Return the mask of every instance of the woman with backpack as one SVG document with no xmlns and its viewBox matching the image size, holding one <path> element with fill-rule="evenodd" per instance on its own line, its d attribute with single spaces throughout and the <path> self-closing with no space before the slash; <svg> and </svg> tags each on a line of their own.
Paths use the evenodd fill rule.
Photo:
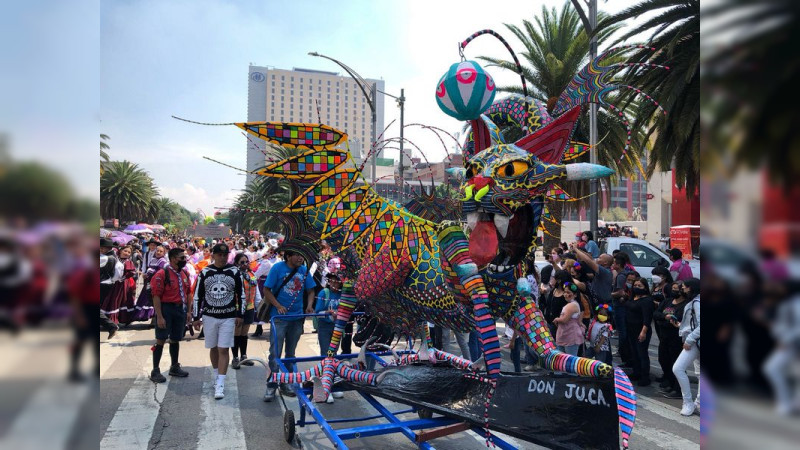
<svg viewBox="0 0 800 450">
<path fill-rule="evenodd" d="M 696 398 L 693 402 L 689 379 L 686 371 L 690 365 L 696 361 L 699 362 L 700 354 L 700 281 L 695 278 L 690 278 L 684 281 L 682 289 L 686 297 L 691 299 L 684 308 L 683 317 L 679 324 L 679 335 L 683 343 L 683 348 L 673 367 L 673 372 L 680 386 L 683 400 L 681 415 L 690 416 L 698 410 L 700 397 L 699 386 Z M 699 365 L 695 364 L 696 370 Z"/>
</svg>

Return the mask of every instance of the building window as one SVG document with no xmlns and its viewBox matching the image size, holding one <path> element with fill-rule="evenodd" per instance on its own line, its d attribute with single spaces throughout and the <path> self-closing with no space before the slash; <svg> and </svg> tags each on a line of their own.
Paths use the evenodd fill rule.
<svg viewBox="0 0 800 450">
<path fill-rule="evenodd" d="M 275 108 L 274 107 L 275 103 L 273 102 L 271 102 L 271 107 Z"/>
<path fill-rule="evenodd" d="M 275 78 L 275 75 L 273 74 L 272 73 L 271 77 L 274 81 Z"/>
<path fill-rule="evenodd" d="M 285 76 L 283 75 L 281 75 L 281 80 L 284 80 Z"/>
<path fill-rule="evenodd" d="M 281 103 L 281 108 L 284 108 L 284 103 Z"/>
<path fill-rule="evenodd" d="M 284 88 L 284 84 L 285 83 L 281 82 L 281 88 Z"/>
<path fill-rule="evenodd" d="M 331 85 L 331 81 L 329 79 L 327 82 L 328 87 L 329 86 Z"/>
<path fill-rule="evenodd" d="M 291 83 L 290 86 L 291 89 L 294 89 L 294 83 Z"/>
</svg>

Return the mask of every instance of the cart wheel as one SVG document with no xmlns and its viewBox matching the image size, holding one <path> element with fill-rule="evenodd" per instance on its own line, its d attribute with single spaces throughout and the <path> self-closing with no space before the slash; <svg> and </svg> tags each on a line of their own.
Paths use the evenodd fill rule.
<svg viewBox="0 0 800 450">
<path fill-rule="evenodd" d="M 420 419 L 431 419 L 433 414 L 433 413 L 430 409 L 424 408 L 420 408 L 416 411 Z"/>
<path fill-rule="evenodd" d="M 287 410 L 284 414 L 284 438 L 287 443 L 292 443 L 295 437 L 295 419 L 293 411 Z"/>
</svg>

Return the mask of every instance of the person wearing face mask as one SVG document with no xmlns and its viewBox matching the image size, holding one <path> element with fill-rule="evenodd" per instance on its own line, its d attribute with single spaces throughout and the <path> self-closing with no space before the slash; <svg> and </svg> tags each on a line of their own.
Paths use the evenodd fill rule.
<svg viewBox="0 0 800 450">
<path fill-rule="evenodd" d="M 183 249 L 177 247 L 170 250 L 168 254 L 169 264 L 155 273 L 151 280 L 153 302 L 156 318 L 155 334 L 156 342 L 153 352 L 153 368 L 150 375 L 151 382 L 162 383 L 167 380 L 160 372 L 160 362 L 166 340 L 170 340 L 169 349 L 171 364 L 169 371 L 169 376 L 187 377 L 189 373 L 182 369 L 179 360 L 179 343 L 183 336 L 187 320 L 192 319 L 189 310 L 189 302 L 191 298 L 191 285 L 188 274 L 183 270 L 187 263 L 187 259 Z"/>
<path fill-rule="evenodd" d="M 613 257 L 612 269 L 615 276 L 613 289 L 611 294 L 613 311 L 614 323 L 619 341 L 618 342 L 618 351 L 624 366 L 631 367 L 633 363 L 632 356 L 633 349 L 628 344 L 626 320 L 627 310 L 626 303 L 632 287 L 632 280 L 628 282 L 628 276 L 633 273 L 628 267 L 630 260 L 628 255 L 623 252 L 617 252 Z"/>
<path fill-rule="evenodd" d="M 650 361 L 648 349 L 652 333 L 652 319 L 654 307 L 647 280 L 643 278 L 636 278 L 631 289 L 632 298 L 627 303 L 626 326 L 629 345 L 632 350 L 633 361 L 633 371 L 629 378 L 633 381 L 637 381 L 639 386 L 650 386 Z"/>
<path fill-rule="evenodd" d="M 671 297 L 671 288 L 673 280 L 668 270 L 664 267 L 657 267 L 651 270 L 651 279 L 652 283 L 651 294 L 654 304 L 654 310 L 658 310 L 659 306 L 666 298 Z M 660 327 L 655 326 L 655 331 L 658 338 L 661 340 Z M 661 377 L 656 379 L 657 382 L 661 382 L 663 377 Z"/>
<path fill-rule="evenodd" d="M 572 284 L 572 278 L 566 270 L 558 270 L 551 278 L 550 285 L 551 287 L 546 297 L 542 306 L 542 312 L 546 322 L 547 322 L 552 336 L 556 336 L 558 325 L 555 320 L 561 313 L 566 303 L 564 292 L 564 285 L 568 283 Z"/>
<path fill-rule="evenodd" d="M 683 292 L 683 282 L 673 282 L 671 286 L 671 295 L 663 299 L 653 314 L 655 328 L 660 329 L 658 351 L 658 359 L 664 375 L 660 385 L 662 395 L 667 398 L 681 398 L 680 386 L 672 370 L 674 364 L 681 352 L 683 344 L 678 332 L 678 328 L 683 318 L 684 308 L 688 300 Z"/>
<path fill-rule="evenodd" d="M 586 354 L 588 358 L 592 358 L 605 363 L 611 365 L 613 359 L 611 353 L 611 337 L 612 327 L 608 321 L 611 308 L 610 304 L 601 304 L 596 307 L 596 314 L 590 323 L 586 335 Z"/>
</svg>

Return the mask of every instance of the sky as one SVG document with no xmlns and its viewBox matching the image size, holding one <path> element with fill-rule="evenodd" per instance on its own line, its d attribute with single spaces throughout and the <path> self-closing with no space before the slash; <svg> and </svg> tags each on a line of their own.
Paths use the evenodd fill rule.
<svg viewBox="0 0 800 450">
<path fill-rule="evenodd" d="M 162 193 L 193 211 L 200 209 L 209 216 L 219 207 L 231 206 L 246 178 L 236 171 L 203 159 L 204 155 L 236 167 L 246 166 L 246 138 L 234 126 L 202 126 L 176 121 L 172 115 L 203 122 L 225 123 L 247 121 L 247 77 L 249 64 L 288 69 L 296 67 L 341 72 L 333 62 L 307 55 L 313 51 L 341 60 L 365 78 L 385 79 L 386 92 L 396 95 L 404 88 L 406 97 L 405 122 L 437 126 L 451 133 L 459 132 L 464 124 L 441 113 L 434 99 L 435 84 L 452 63 L 459 61 L 457 43 L 479 30 L 491 28 L 505 37 L 518 54 L 523 47 L 502 24 L 521 24 L 523 19 L 531 20 L 544 6 L 560 8 L 562 1 L 534 1 L 502 2 L 502 7 L 485 1 L 274 1 L 164 1 L 101 1 L 100 6 L 99 111 L 100 131 L 110 136 L 111 159 L 134 161 L 150 173 Z M 441 161 L 446 153 L 439 139 L 429 131 L 407 126 L 405 136 L 418 146 L 430 161 Z M 481 56 L 510 57 L 503 44 L 489 36 L 480 36 L 465 49 L 467 60 Z M 500 86 L 520 83 L 517 75 L 491 68 L 489 72 Z M 623 1 L 600 2 L 600 10 L 615 13 L 631 3 Z M 400 117 L 394 102 L 386 101 L 385 124 Z M 386 131 L 386 137 L 399 136 L 398 122 Z"/>
</svg>

